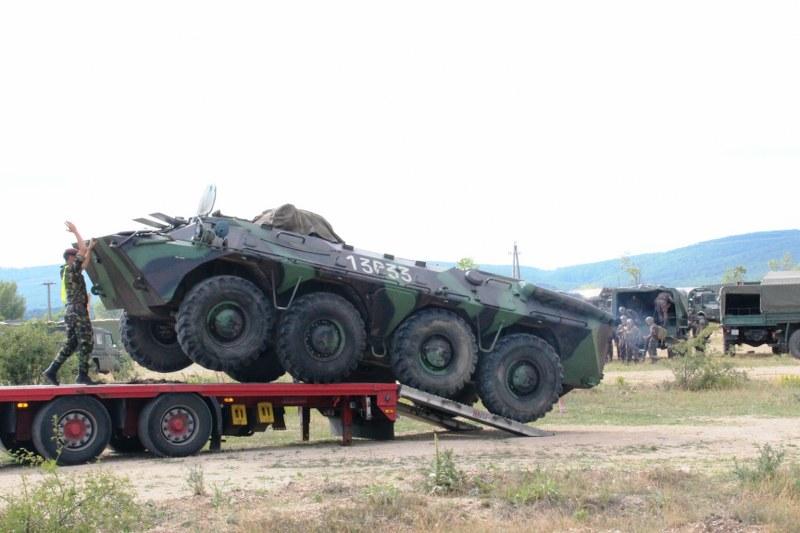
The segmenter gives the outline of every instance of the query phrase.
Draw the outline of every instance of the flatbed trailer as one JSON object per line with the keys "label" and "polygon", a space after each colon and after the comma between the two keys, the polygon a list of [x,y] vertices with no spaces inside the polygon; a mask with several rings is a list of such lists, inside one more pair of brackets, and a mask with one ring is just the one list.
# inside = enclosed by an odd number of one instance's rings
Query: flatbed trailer
{"label": "flatbed trailer", "polygon": [[309,438],[310,410],[314,408],[339,421],[343,446],[352,442],[354,421],[363,425],[374,422],[377,427],[392,427],[397,415],[398,386],[393,383],[296,384],[292,383],[222,383],[210,384],[154,383],[150,384],[122,384],[0,387],[0,440],[7,450],[28,449],[64,465],[84,463],[98,457],[108,445],[121,452],[149,451],[155,455],[165,457],[181,457],[195,454],[209,442],[212,451],[219,451],[223,435],[246,436],[269,428],[285,430],[284,409],[293,406],[300,407],[303,441]]}

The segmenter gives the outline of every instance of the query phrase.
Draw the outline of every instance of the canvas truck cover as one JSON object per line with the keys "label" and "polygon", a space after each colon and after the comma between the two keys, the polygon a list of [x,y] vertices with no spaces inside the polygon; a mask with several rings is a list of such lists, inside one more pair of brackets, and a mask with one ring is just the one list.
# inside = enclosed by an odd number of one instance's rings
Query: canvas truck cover
{"label": "canvas truck cover", "polygon": [[291,204],[285,204],[277,208],[267,210],[253,220],[258,225],[269,225],[275,228],[305,235],[312,235],[336,243],[344,242],[334,231],[331,225],[325,218],[318,214],[297,208]]}
{"label": "canvas truck cover", "polygon": [[795,313],[800,312],[800,284],[795,284],[791,285],[750,285],[728,286],[721,288],[720,301],[721,309],[727,309],[726,301],[729,294],[751,294],[760,295],[760,309],[762,313]]}

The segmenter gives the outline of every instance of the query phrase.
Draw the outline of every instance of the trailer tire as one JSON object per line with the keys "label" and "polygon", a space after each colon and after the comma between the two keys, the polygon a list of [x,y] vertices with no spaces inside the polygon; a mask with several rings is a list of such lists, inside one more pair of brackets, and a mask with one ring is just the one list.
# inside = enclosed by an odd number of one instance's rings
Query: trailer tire
{"label": "trailer tire", "polygon": [[562,390],[563,376],[563,368],[558,355],[550,344],[536,336],[528,334],[513,334],[499,340],[493,351],[481,358],[478,366],[477,381],[481,399],[489,412],[524,423],[535,420],[546,414],[558,400]]}
{"label": "trailer tire", "polygon": [[212,417],[209,407],[201,397],[193,393],[169,393],[160,395],[149,402],[140,412],[138,424],[138,436],[145,448],[155,455],[161,457],[183,457],[193,455],[203,448],[210,438],[212,427]]}
{"label": "trailer tire", "polygon": [[190,359],[208,369],[222,371],[235,370],[246,365],[254,360],[267,349],[274,323],[274,312],[262,290],[250,281],[237,276],[219,275],[207,279],[194,286],[187,294],[180,306],[177,321],[177,336],[182,349]]}
{"label": "trailer tire", "polygon": [[32,428],[32,439],[36,451],[46,459],[54,459],[60,465],[73,465],[85,463],[98,457],[108,445],[111,435],[111,418],[105,406],[96,398],[89,396],[65,396],[54,399],[41,408],[34,417]]}
{"label": "trailer tire", "polygon": [[446,397],[451,397],[460,391],[470,380],[476,368],[478,356],[475,338],[468,324],[456,314],[442,309],[427,309],[419,312],[406,319],[397,329],[392,338],[390,361],[395,374],[400,382],[427,392]]}
{"label": "trailer tire", "polygon": [[124,454],[127,453],[140,453],[145,451],[145,447],[138,436],[112,435],[112,436],[109,442],[109,447],[116,452]]}
{"label": "trailer tire", "polygon": [[800,329],[798,329],[793,332],[789,338],[788,345],[788,350],[791,355],[796,358],[800,358]]}
{"label": "trailer tire", "polygon": [[304,382],[317,383],[326,383],[342,381],[355,371],[366,349],[366,332],[364,322],[358,310],[345,298],[334,293],[318,292],[300,297],[283,315],[280,323],[277,344],[277,352],[281,363],[293,377]]}
{"label": "trailer tire", "polygon": [[129,316],[124,311],[120,319],[120,337],[127,352],[135,362],[147,369],[157,372],[172,372],[181,370],[191,365],[193,361],[187,357],[178,342],[174,324],[168,321],[161,321],[145,320]]}
{"label": "trailer tire", "polygon": [[242,367],[226,371],[227,375],[236,380],[243,383],[268,383],[276,380],[285,374],[286,372],[273,349],[268,349],[255,360],[242,366]]}

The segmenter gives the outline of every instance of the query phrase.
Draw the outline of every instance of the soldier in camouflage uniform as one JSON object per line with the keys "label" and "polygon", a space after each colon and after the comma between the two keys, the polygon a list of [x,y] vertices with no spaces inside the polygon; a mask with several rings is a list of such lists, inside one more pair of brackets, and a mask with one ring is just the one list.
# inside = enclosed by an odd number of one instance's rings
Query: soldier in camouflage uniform
{"label": "soldier in camouflage uniform", "polygon": [[654,363],[658,360],[657,349],[666,336],[666,329],[656,324],[653,318],[649,316],[644,320],[649,329],[648,335],[645,338],[646,347],[647,353],[650,357],[652,362]]}
{"label": "soldier in camouflage uniform", "polygon": [[660,292],[655,299],[654,304],[659,324],[663,326],[667,326],[668,315],[670,307],[674,301],[672,295],[668,292]]}
{"label": "soldier in camouflage uniform", "polygon": [[89,358],[93,348],[93,334],[88,309],[88,296],[83,275],[83,269],[89,262],[95,241],[87,245],[72,222],[66,222],[67,230],[73,234],[77,240],[78,250],[72,248],[65,250],[64,255],[65,265],[61,268],[62,280],[66,293],[65,321],[67,328],[67,340],[53,361],[42,375],[45,381],[54,385],[58,385],[57,372],[70,355],[79,349],[79,370],[76,383],[91,385],[96,383],[90,379],[88,372]]}
{"label": "soldier in camouflage uniform", "polygon": [[640,362],[640,349],[642,342],[642,338],[641,333],[638,327],[630,317],[626,321],[624,336],[628,360],[634,362]]}

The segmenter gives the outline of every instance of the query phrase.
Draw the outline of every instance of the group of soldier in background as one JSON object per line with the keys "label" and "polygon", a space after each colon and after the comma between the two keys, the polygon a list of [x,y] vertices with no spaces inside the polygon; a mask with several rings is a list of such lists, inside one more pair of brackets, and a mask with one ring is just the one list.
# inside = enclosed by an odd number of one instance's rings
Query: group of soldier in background
{"label": "group of soldier in background", "polygon": [[[640,316],[635,310],[618,307],[620,323],[613,335],[613,342],[620,360],[627,363],[633,362],[637,363],[644,360],[647,354],[654,364],[658,358],[657,349],[662,346],[667,335],[667,330],[655,322],[654,317],[647,316],[644,321],[647,328],[647,335],[643,335],[640,326]],[[613,353],[609,348],[607,359],[611,360]]]}

